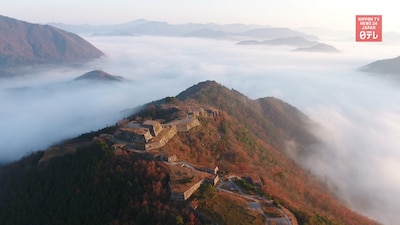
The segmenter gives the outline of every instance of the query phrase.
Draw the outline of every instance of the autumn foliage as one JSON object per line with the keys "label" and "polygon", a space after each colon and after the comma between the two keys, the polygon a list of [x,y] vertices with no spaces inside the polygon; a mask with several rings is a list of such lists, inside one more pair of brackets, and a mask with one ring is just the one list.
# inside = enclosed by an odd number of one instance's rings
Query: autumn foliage
{"label": "autumn foliage", "polygon": [[179,220],[185,224],[199,224],[199,220],[182,206],[171,204],[169,200],[168,179],[168,171],[153,160],[137,156],[114,156],[111,151],[105,143],[97,143],[91,146],[80,149],[75,154],[52,159],[45,165],[37,165],[40,153],[35,154],[24,159],[19,162],[2,169],[1,181],[5,181],[0,183],[1,198],[0,207],[0,216],[1,224],[15,225],[20,224],[111,224],[115,225],[132,224],[176,224]]}

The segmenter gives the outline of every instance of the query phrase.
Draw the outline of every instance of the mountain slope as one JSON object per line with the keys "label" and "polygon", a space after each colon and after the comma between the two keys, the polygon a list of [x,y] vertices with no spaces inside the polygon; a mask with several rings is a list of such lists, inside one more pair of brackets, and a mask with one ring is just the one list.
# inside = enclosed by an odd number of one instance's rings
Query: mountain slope
{"label": "mountain slope", "polygon": [[[235,117],[242,121],[246,121],[246,126],[256,131],[257,135],[277,147],[283,147],[285,139],[294,139],[299,142],[307,145],[315,141],[314,137],[303,128],[305,124],[310,123],[304,114],[303,114],[295,108],[280,100],[271,97],[257,100],[255,101],[234,90],[230,90],[213,81],[207,81],[198,84],[177,95],[177,99],[184,100],[189,99],[193,99],[201,103],[210,105],[229,112]],[[303,130],[304,137],[300,138],[295,134],[294,130]],[[290,127],[285,123],[296,120]],[[285,114],[280,113],[285,110]]]}
{"label": "mountain slope", "polygon": [[[147,104],[138,112],[129,117],[130,121],[122,120],[116,125],[109,128],[86,134],[52,147],[45,152],[38,152],[0,170],[0,220],[5,224],[54,224],[57,219],[60,224],[202,224],[217,221],[224,224],[224,217],[241,210],[242,215],[246,214],[250,217],[254,217],[248,210],[248,205],[235,206],[237,196],[216,192],[216,198],[221,200],[218,212],[212,208],[217,203],[210,199],[207,205],[207,200],[196,194],[183,203],[171,202],[169,196],[171,190],[168,185],[175,176],[171,167],[176,166],[179,173],[188,170],[189,165],[198,165],[203,167],[218,166],[221,178],[225,180],[232,176],[259,179],[262,186],[257,187],[250,183],[238,183],[247,191],[264,195],[274,200],[275,204],[289,209],[296,217],[300,224],[330,225],[345,224],[353,225],[377,223],[355,213],[348,209],[338,200],[314,177],[294,163],[292,159],[285,155],[285,143],[289,140],[294,141],[303,147],[302,152],[310,153],[307,147],[317,141],[307,130],[309,123],[307,117],[294,107],[276,98],[264,98],[253,100],[236,91],[228,89],[213,81],[206,81],[193,86],[174,97],[169,97]],[[171,128],[177,119],[187,120],[196,116],[201,124],[183,132],[177,132],[163,147],[146,152],[131,149],[128,143],[115,142],[116,130],[126,128],[125,123],[135,129],[137,123],[156,119],[167,129]],[[157,159],[157,155],[174,155],[178,162],[169,164]],[[191,182],[194,177],[187,176],[180,179],[181,183]],[[199,210],[185,209],[186,205],[199,205]],[[255,224],[265,224],[262,218]],[[250,224],[245,222],[237,220],[237,224]]]}
{"label": "mountain slope", "polygon": [[[169,198],[167,187],[167,171],[157,163],[140,156],[120,157],[113,156],[111,149],[105,143],[101,142],[79,147],[76,154],[55,158],[45,164],[37,164],[44,152],[38,152],[15,163],[0,171],[0,180],[5,181],[0,184],[0,196],[2,200],[0,204],[0,218],[3,225],[30,224],[91,224],[95,225],[110,224],[176,224],[178,219],[187,222],[194,221],[194,217],[190,219],[191,214],[182,207],[168,204]],[[8,189],[14,190],[12,195],[3,194]]]}
{"label": "mountain slope", "polygon": [[366,72],[380,73],[393,74],[400,74],[400,56],[394,58],[379,60],[375,61],[360,68],[359,70]]}
{"label": "mountain slope", "polygon": [[41,25],[29,23],[17,20],[4,16],[0,16],[0,68],[6,68],[30,65],[41,64],[77,63],[80,63],[100,57],[104,54],[92,45],[77,35],[46,25]]}

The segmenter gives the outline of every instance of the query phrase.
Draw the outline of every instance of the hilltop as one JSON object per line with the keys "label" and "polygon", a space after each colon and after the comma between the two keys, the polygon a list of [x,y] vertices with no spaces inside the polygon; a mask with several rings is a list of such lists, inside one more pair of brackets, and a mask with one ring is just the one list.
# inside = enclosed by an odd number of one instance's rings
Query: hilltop
{"label": "hilltop", "polygon": [[29,66],[41,64],[64,64],[83,63],[90,60],[101,57],[103,53],[84,39],[77,35],[48,25],[42,25],[29,23],[0,15],[0,69],[7,71],[14,68],[24,66]]}
{"label": "hilltop", "polygon": [[306,157],[313,154],[309,147],[319,141],[307,130],[313,124],[307,116],[291,105],[279,99],[270,97],[253,100],[238,92],[227,88],[213,81],[206,81],[195,85],[177,95],[164,98],[144,105],[136,112],[112,126],[65,141],[44,151],[35,153],[0,169],[0,220],[5,224],[194,224],[264,224],[268,221],[277,224],[354,224],[378,224],[348,209],[313,176],[294,163],[287,155],[286,148],[288,140],[297,143],[296,154]]}
{"label": "hilltop", "polygon": [[117,81],[119,82],[124,80],[124,78],[120,76],[115,76],[108,73],[104,71],[100,70],[94,70],[89,72],[88,72],[74,79],[75,80],[82,80],[101,81]]}

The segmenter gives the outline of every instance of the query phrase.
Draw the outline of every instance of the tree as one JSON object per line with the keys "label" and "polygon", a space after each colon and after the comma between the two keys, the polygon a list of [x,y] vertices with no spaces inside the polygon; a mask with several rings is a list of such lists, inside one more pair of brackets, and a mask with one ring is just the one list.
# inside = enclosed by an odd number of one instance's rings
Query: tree
{"label": "tree", "polygon": [[183,217],[181,215],[177,215],[179,216],[176,216],[176,225],[183,225],[184,223]]}
{"label": "tree", "polygon": [[199,191],[200,193],[201,198],[205,199],[206,201],[206,205],[208,199],[212,199],[215,195],[216,193],[216,189],[213,184],[207,183],[203,183],[200,187]]}
{"label": "tree", "polygon": [[273,199],[273,203],[275,206],[280,208],[281,207],[280,203],[277,199]]}

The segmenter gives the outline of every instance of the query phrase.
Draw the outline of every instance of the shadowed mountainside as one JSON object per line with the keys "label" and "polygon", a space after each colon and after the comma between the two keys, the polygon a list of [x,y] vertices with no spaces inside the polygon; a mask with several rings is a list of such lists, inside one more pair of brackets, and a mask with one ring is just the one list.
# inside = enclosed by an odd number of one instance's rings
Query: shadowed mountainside
{"label": "shadowed mountainside", "polygon": [[79,36],[48,25],[42,25],[25,22],[0,15],[0,69],[4,69],[25,66],[41,64],[58,64],[81,63],[103,56],[102,52]]}

